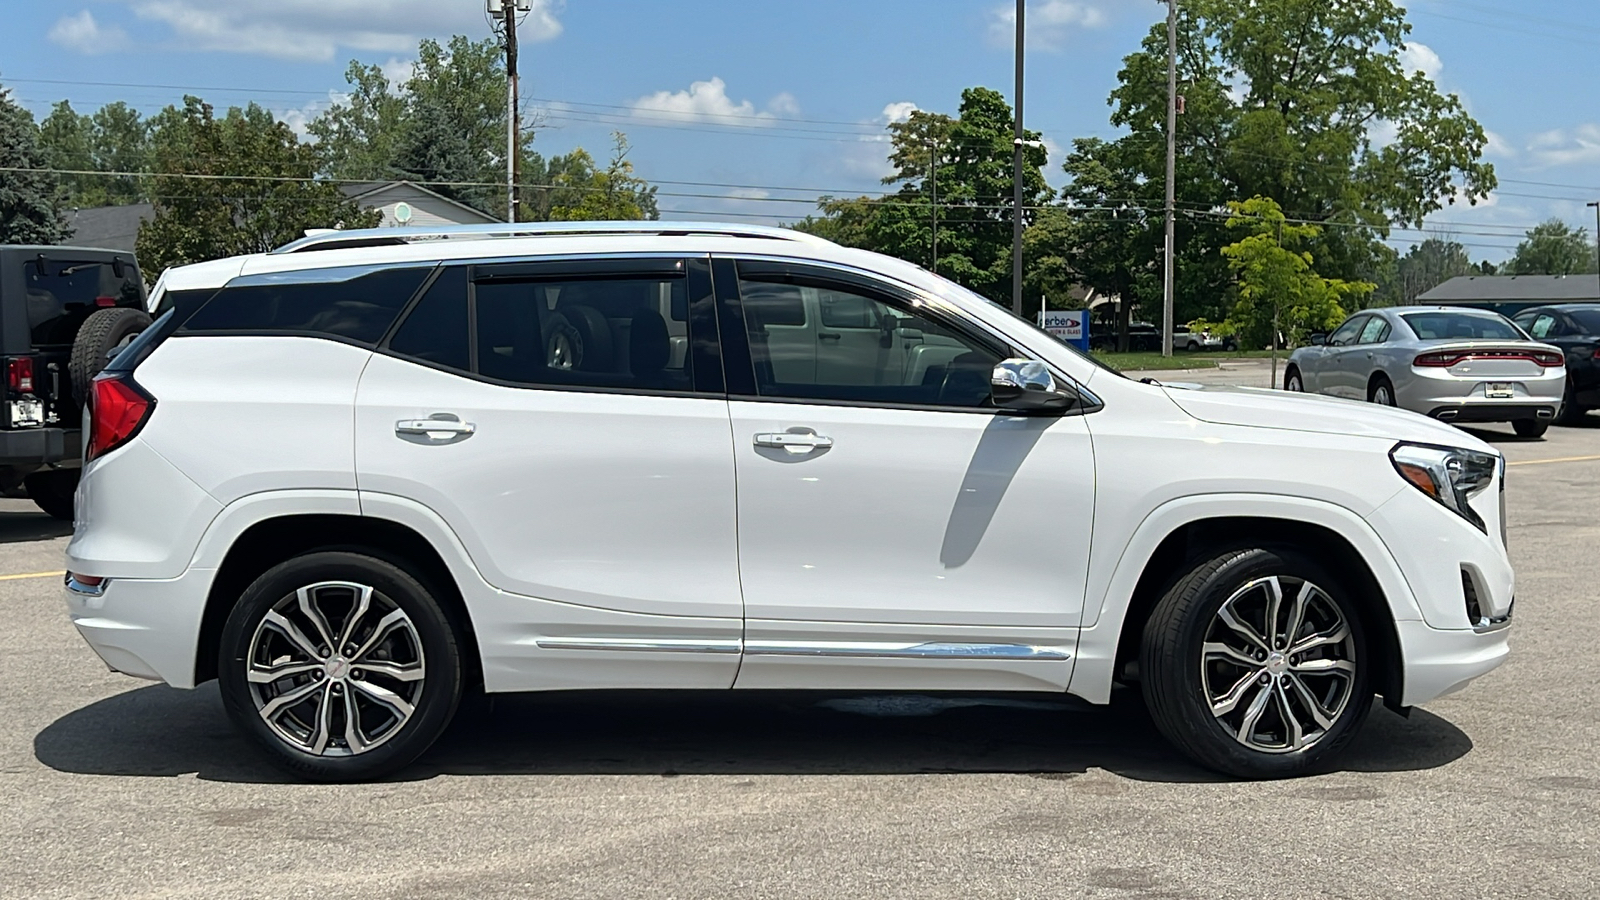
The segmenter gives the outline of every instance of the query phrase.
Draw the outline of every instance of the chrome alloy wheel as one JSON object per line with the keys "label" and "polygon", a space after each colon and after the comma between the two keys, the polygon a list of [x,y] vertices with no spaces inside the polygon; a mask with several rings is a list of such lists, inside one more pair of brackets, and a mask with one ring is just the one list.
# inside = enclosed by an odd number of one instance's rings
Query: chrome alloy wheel
{"label": "chrome alloy wheel", "polygon": [[1322,739],[1333,727],[1350,702],[1356,674],[1355,637],[1339,606],[1326,592],[1309,581],[1285,575],[1255,579],[1241,587],[1222,603],[1208,628],[1202,652],[1201,675],[1207,702],[1217,722],[1241,744],[1261,752],[1286,753],[1304,749]]}
{"label": "chrome alloy wheel", "polygon": [[347,582],[329,581],[305,586],[274,604],[258,624],[250,642],[246,674],[252,699],[261,718],[278,737],[297,750],[328,757],[354,756],[377,747],[398,733],[412,716],[423,691],[426,671],[421,639],[412,620],[397,604],[370,586]]}

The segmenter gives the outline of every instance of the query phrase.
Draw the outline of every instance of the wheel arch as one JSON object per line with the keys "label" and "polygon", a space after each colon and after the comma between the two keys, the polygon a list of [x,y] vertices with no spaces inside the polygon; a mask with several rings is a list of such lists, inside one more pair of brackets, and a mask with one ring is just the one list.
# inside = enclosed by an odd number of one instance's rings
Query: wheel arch
{"label": "wheel arch", "polygon": [[1136,662],[1143,626],[1164,592],[1205,554],[1243,545],[1290,545],[1312,555],[1345,580],[1352,589],[1374,653],[1382,662],[1373,682],[1388,704],[1395,707],[1403,696],[1405,667],[1396,620],[1422,620],[1420,609],[1394,559],[1373,530],[1354,512],[1320,501],[1285,497],[1212,495],[1175,501],[1149,515],[1129,542],[1109,578],[1097,612],[1080,634],[1078,658],[1069,691],[1093,702],[1108,702],[1113,683],[1137,679]]}
{"label": "wheel arch", "polygon": [[1372,396],[1374,390],[1378,383],[1385,382],[1390,385],[1391,392],[1391,396],[1393,396],[1394,387],[1392,378],[1383,369],[1375,369],[1369,376],[1367,380],[1366,391],[1369,398]]}
{"label": "wheel arch", "polygon": [[195,658],[194,684],[216,678],[219,645],[225,621],[245,589],[270,568],[289,559],[312,551],[337,550],[365,553],[407,570],[430,587],[460,630],[463,664],[468,667],[466,686],[471,687],[481,682],[481,662],[476,634],[458,581],[434,544],[416,530],[404,524],[377,517],[336,513],[307,513],[272,516],[250,524],[230,543],[210,585],[201,619]]}

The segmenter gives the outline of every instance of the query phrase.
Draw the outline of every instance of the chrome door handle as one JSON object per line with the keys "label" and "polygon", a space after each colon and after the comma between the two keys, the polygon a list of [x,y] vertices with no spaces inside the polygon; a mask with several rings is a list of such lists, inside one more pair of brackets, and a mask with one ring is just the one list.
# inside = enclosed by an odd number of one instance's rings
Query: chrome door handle
{"label": "chrome door handle", "polygon": [[395,423],[395,434],[400,435],[419,435],[442,441],[458,437],[468,436],[475,433],[475,425],[460,420],[457,416],[446,413],[436,413],[428,418],[400,420]]}
{"label": "chrome door handle", "polygon": [[759,447],[783,449],[791,453],[799,454],[821,449],[831,448],[834,443],[833,438],[806,432],[786,432],[784,433],[759,433],[754,436],[754,444]]}

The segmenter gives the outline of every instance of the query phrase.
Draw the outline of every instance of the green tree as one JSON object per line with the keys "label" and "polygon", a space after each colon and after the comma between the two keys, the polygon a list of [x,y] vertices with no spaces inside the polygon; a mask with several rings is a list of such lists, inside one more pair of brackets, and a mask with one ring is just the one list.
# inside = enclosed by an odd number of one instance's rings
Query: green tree
{"label": "green tree", "polygon": [[300,142],[290,128],[254,102],[245,108],[231,107],[222,119],[215,118],[213,108],[196,97],[186,96],[182,108],[169,106],[153,118],[152,161],[151,191],[156,216],[141,226],[135,247],[146,272],[158,273],[167,267],[240,254],[263,252],[300,237],[310,228],[375,227],[380,216],[347,199],[336,184],[315,180],[318,159],[312,147]]}
{"label": "green tree", "polygon": [[146,168],[148,149],[148,127],[137,110],[120,101],[107,104],[91,116],[77,113],[67,101],[59,101],[39,126],[39,140],[52,168],[83,173],[60,176],[69,206],[83,208],[138,203],[144,195],[139,175],[118,175],[93,173],[142,172]]}
{"label": "green tree", "polygon": [[1586,228],[1574,229],[1559,219],[1552,219],[1526,232],[1526,239],[1519,243],[1513,256],[1502,269],[1505,275],[1562,275],[1595,273],[1597,266],[1596,248],[1589,240]]}
{"label": "green tree", "polygon": [[532,156],[529,169],[534,185],[524,193],[524,203],[530,213],[529,220],[548,221],[654,220],[659,218],[655,187],[635,176],[633,164],[626,159],[630,146],[621,131],[613,133],[613,152],[607,167],[600,170],[590,154],[581,148],[545,162],[537,153]]}
{"label": "green tree", "polygon": [[396,144],[402,133],[406,118],[406,99],[393,89],[381,67],[351,60],[344,77],[351,88],[342,101],[332,106],[307,124],[307,132],[315,138],[323,173],[329,177],[344,180],[387,180],[396,177]]}
{"label": "green tree", "polygon": [[1345,316],[1345,302],[1372,292],[1374,284],[1325,278],[1315,272],[1312,253],[1301,248],[1314,242],[1321,232],[1317,225],[1288,223],[1279,205],[1269,198],[1259,197],[1229,204],[1227,226],[1241,236],[1221,251],[1237,281],[1237,300],[1226,323],[1246,346],[1278,345],[1275,335],[1282,332],[1294,344],[1307,333],[1336,326]]}
{"label": "green tree", "polygon": [[[1492,166],[1480,162],[1488,137],[1455,95],[1443,94],[1424,74],[1406,71],[1399,58],[1410,28],[1402,9],[1389,0],[1337,3],[1314,0],[1238,3],[1231,0],[1187,0],[1179,6],[1178,75],[1186,109],[1178,121],[1178,318],[1222,316],[1230,306],[1231,288],[1216,251],[1231,240],[1219,210],[1231,201],[1260,196],[1274,199],[1290,219],[1324,226],[1310,246],[1325,274],[1348,280],[1371,280],[1389,259],[1380,241],[1392,224],[1414,224],[1451,202],[1475,203],[1497,185]],[[1078,141],[1066,169],[1075,182],[1062,192],[1069,204],[1087,212],[1112,207],[1129,210],[1111,226],[1147,231],[1162,207],[1165,172],[1166,32],[1164,24],[1153,27],[1139,51],[1127,57],[1110,98],[1111,123],[1129,132],[1117,141]],[[1124,273],[1159,272],[1162,241],[1142,237],[1130,243],[1116,267]],[[1064,257],[1091,252],[1064,247]],[[1086,247],[1109,238],[1099,233]]]}
{"label": "green tree", "polygon": [[[999,92],[977,86],[963,91],[957,118],[917,110],[906,121],[890,124],[892,174],[883,183],[900,186],[898,191],[881,198],[824,198],[819,204],[820,215],[799,223],[796,227],[854,246],[884,253],[927,266],[933,262],[933,191],[938,190],[938,272],[995,301],[1009,305],[1011,292],[1011,253],[1013,210],[1013,144],[1011,107]],[[1025,148],[1023,219],[1028,224],[1054,195],[1041,173],[1048,156],[1042,147]],[[1038,141],[1038,133],[1028,132],[1028,140]]]}
{"label": "green tree", "polygon": [[32,114],[13,101],[7,89],[0,87],[0,243],[51,244],[63,242],[70,234],[60,214],[62,190],[55,176],[47,171],[30,171],[50,168],[46,155],[39,145],[37,129]]}

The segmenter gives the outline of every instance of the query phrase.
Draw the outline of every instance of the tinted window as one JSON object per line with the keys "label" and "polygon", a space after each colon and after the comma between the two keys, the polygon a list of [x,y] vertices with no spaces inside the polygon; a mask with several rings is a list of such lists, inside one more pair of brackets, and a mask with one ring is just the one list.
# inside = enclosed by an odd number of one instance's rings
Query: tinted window
{"label": "tinted window", "polygon": [[36,345],[72,344],[84,320],[98,308],[114,306],[142,308],[144,295],[139,270],[131,264],[123,265],[120,278],[110,260],[73,260],[46,258],[42,263],[30,259],[24,267],[24,290],[32,341]]}
{"label": "tinted window", "polygon": [[1505,340],[1525,340],[1524,335],[1507,320],[1497,315],[1449,312],[1403,313],[1402,318],[1422,340],[1474,339]]}
{"label": "tinted window", "polygon": [[609,279],[514,281],[481,281],[474,285],[477,370],[486,377],[523,384],[627,388],[672,391],[693,390],[688,336],[686,283],[681,276],[650,276]]}
{"label": "tinted window", "polygon": [[432,269],[428,266],[379,269],[355,268],[312,270],[235,278],[184,324],[184,332],[227,331],[313,333],[373,344],[380,339]]}
{"label": "tinted window", "polygon": [[[741,280],[740,289],[757,388],[761,396],[947,406],[981,407],[990,406],[990,377],[1000,356],[996,350],[921,311],[846,288]],[[852,326],[829,327],[825,316],[811,316],[809,312],[831,308]],[[822,318],[821,328],[808,324]]]}
{"label": "tinted window", "polygon": [[1591,335],[1600,334],[1600,309],[1594,310],[1573,310],[1568,313],[1569,317],[1577,324],[1584,334]]}
{"label": "tinted window", "polygon": [[1558,322],[1553,315],[1545,313],[1534,316],[1530,322],[1519,322],[1532,337],[1542,339],[1559,333]]}
{"label": "tinted window", "polygon": [[392,338],[388,346],[393,352],[442,366],[470,371],[470,360],[466,270],[460,266],[442,271]]}
{"label": "tinted window", "polygon": [[1380,343],[1386,339],[1390,330],[1388,322],[1380,316],[1372,316],[1367,321],[1362,330],[1358,340],[1360,344]]}
{"label": "tinted window", "polygon": [[1367,319],[1364,315],[1352,318],[1344,323],[1329,336],[1327,343],[1334,346],[1341,346],[1350,344],[1354,342]]}

